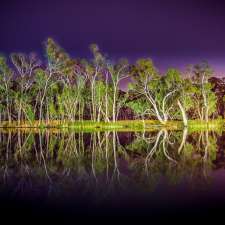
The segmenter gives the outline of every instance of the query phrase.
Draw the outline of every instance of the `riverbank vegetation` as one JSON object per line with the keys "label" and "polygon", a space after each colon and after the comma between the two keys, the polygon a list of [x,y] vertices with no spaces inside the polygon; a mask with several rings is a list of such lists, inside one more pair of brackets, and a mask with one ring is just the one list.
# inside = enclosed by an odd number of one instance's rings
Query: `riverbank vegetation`
{"label": "riverbank vegetation", "polygon": [[[21,53],[12,53],[8,61],[5,56],[0,56],[0,126],[44,126],[48,127],[63,126],[87,125],[101,126],[105,124],[113,126],[139,126],[144,127],[150,124],[158,125],[175,124],[182,120],[183,126],[187,126],[189,120],[197,120],[206,123],[214,119],[222,119],[221,114],[218,109],[218,99],[212,82],[210,82],[213,72],[207,62],[191,66],[183,73],[173,68],[169,68],[165,74],[160,74],[150,58],[140,59],[130,65],[127,60],[123,59],[113,62],[104,56],[96,44],[91,44],[92,59],[74,59],[50,37],[45,44],[45,61],[43,62],[33,53],[28,55]],[[121,82],[128,83],[126,91],[121,90]],[[124,123],[118,120],[125,120]]]}

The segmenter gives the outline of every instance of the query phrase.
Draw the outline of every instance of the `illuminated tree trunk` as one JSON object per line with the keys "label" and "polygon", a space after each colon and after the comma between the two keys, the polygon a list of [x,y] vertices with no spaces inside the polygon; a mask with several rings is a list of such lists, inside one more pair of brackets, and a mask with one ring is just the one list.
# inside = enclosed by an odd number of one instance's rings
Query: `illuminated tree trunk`
{"label": "illuminated tree trunk", "polygon": [[48,86],[48,83],[52,75],[52,74],[51,70],[49,76],[47,79],[45,83],[45,85],[42,97],[40,103],[39,118],[39,125],[42,119],[43,114],[42,116],[43,113],[42,112],[43,108],[44,100],[45,99]]}
{"label": "illuminated tree trunk", "polygon": [[116,99],[117,85],[114,85],[113,101],[113,122],[117,121],[116,120]]}
{"label": "illuminated tree trunk", "polygon": [[205,75],[203,75],[202,79],[201,83],[202,81],[202,91],[204,106],[204,118],[207,123],[208,123],[209,118],[208,114],[209,110],[207,98],[204,85],[205,83]]}
{"label": "illuminated tree trunk", "polygon": [[146,96],[149,101],[154,109],[155,115],[160,122],[160,123],[165,124],[166,122],[161,116],[158,108],[155,101],[154,100],[148,93],[145,93]]}
{"label": "illuminated tree trunk", "polygon": [[6,102],[7,106],[6,107],[7,109],[8,121],[11,122],[11,115],[10,108],[9,95],[9,91],[7,81],[6,82],[4,78],[5,83],[6,93]]}
{"label": "illuminated tree trunk", "polygon": [[108,110],[109,112],[108,107],[108,100],[109,102],[108,97],[108,73],[107,71],[105,85],[106,85],[106,89],[105,102],[105,121],[109,122],[109,115],[108,117],[109,113]]}
{"label": "illuminated tree trunk", "polygon": [[177,103],[180,109],[182,114],[183,122],[184,126],[187,127],[188,121],[184,107],[182,105],[178,99]]}

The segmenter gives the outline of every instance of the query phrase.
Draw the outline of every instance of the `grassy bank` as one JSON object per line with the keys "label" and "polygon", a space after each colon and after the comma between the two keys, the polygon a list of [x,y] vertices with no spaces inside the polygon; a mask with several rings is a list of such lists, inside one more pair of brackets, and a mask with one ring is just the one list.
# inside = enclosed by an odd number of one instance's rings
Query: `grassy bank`
{"label": "grassy bank", "polygon": [[[138,120],[124,120],[113,122],[105,122],[83,121],[67,121],[53,120],[51,121],[34,121],[31,123],[28,121],[21,121],[19,124],[16,120],[10,123],[8,121],[4,121],[0,123],[0,128],[5,129],[44,129],[48,128],[55,129],[77,130],[94,131],[114,130],[123,131],[140,131],[144,130],[151,131],[162,129],[162,128],[170,130],[179,130],[183,129],[183,125],[182,121],[169,121],[165,124],[161,124],[158,120],[144,120],[146,121]],[[188,129],[193,130],[198,130],[207,129],[214,130],[218,129],[223,130],[225,126],[224,127],[225,121],[223,120],[212,120],[207,123],[205,121],[193,120],[188,121]]]}
{"label": "grassy bank", "polygon": [[160,129],[163,127],[167,129],[174,130],[179,129],[182,127],[182,123],[178,121],[170,121],[164,125],[162,125],[159,121],[155,120],[147,120],[143,121],[139,120],[124,120],[113,122],[101,122],[87,121],[89,120],[83,121],[65,121],[56,120],[52,121],[44,121],[40,122],[38,121],[34,121],[31,123],[28,121],[23,121],[19,123],[16,121],[14,121],[10,123],[7,121],[0,123],[0,128],[15,129],[15,128],[28,129],[40,128],[43,129],[49,128],[60,129],[67,129],[91,131],[106,130],[118,130],[122,131],[139,130],[155,130]]}

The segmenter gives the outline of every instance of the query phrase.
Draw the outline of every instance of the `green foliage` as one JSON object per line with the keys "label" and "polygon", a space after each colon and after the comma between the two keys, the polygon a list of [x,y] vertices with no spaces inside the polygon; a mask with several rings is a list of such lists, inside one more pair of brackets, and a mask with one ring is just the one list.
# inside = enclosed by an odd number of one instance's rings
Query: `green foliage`
{"label": "green foliage", "polygon": [[126,102],[126,106],[130,107],[135,113],[137,115],[144,115],[148,113],[149,106],[146,100],[144,99],[140,99],[135,101],[131,101],[127,103]]}
{"label": "green foliage", "polygon": [[193,99],[194,103],[193,105],[193,109],[195,116],[195,118],[199,118],[203,120],[208,120],[208,119],[216,109],[216,107],[217,99],[215,94],[212,90],[212,86],[208,81],[208,80],[212,75],[212,70],[208,64],[207,62],[203,61],[203,62],[194,66],[192,71],[193,75],[192,77],[193,83],[192,91],[193,93]]}
{"label": "green foliage", "polygon": [[45,85],[46,79],[47,81],[47,76],[46,72],[42,69],[38,69],[35,74],[35,85],[36,83],[35,87],[37,87],[39,89],[43,89]]}
{"label": "green foliage", "polygon": [[146,81],[146,79],[152,78],[155,79],[159,78],[158,72],[153,63],[151,59],[139,59],[136,63],[132,68],[131,72],[135,81],[139,83],[140,82],[142,83]]}
{"label": "green foliage", "polygon": [[76,62],[69,57],[69,56],[53,39],[49,38],[48,39],[46,43],[46,52],[49,63],[54,67],[54,69],[61,73],[62,75],[69,76],[73,73],[75,63]]}
{"label": "green foliage", "polygon": [[[75,120],[92,119],[95,121],[108,121],[112,120],[115,122],[119,115],[123,106],[129,107],[135,113],[136,118],[143,119],[154,118],[165,124],[170,120],[183,120],[185,112],[189,119],[198,119],[207,121],[218,116],[216,112],[217,98],[208,79],[212,76],[212,70],[206,61],[191,67],[189,78],[183,76],[180,71],[173,68],[168,69],[165,74],[161,75],[150,58],[138,59],[134,65],[130,64],[125,58],[113,63],[102,54],[98,45],[93,44],[89,47],[93,55],[93,60],[77,59],[72,59],[65,50],[50,37],[45,44],[45,48],[47,60],[46,64],[41,64],[35,54],[14,53],[10,55],[11,62],[14,66],[13,68],[9,67],[5,56],[0,56],[0,105],[1,119],[6,120],[27,120],[31,121],[48,119],[49,120]],[[120,85],[125,78],[131,80],[126,91],[120,91]]]}
{"label": "green foliage", "polygon": [[26,109],[25,107],[27,119],[31,122],[33,122],[35,119],[35,115],[33,111],[32,106],[28,104],[27,106],[26,104]]}

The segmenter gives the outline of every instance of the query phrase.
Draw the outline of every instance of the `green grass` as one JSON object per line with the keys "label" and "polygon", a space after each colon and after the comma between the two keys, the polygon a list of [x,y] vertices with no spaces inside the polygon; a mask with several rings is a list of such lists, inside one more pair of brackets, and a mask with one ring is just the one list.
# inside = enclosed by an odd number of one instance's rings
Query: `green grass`
{"label": "green grass", "polygon": [[[183,125],[182,121],[169,121],[165,124],[161,124],[158,120],[144,120],[146,121],[138,120],[122,120],[114,122],[96,122],[87,120],[83,121],[66,121],[54,120],[52,121],[42,121],[41,123],[38,121],[34,121],[31,123],[28,121],[23,121],[19,124],[16,120],[10,123],[8,121],[4,121],[0,123],[0,128],[9,129],[9,128],[13,129],[17,128],[24,129],[44,129],[48,128],[55,129],[76,130],[81,131],[105,131],[109,130],[126,131],[144,131],[142,130],[151,131],[158,130],[163,128],[169,130],[183,130]],[[224,130],[225,126],[225,120],[212,120],[207,123],[205,121],[195,120],[190,120],[188,123],[188,129],[193,131],[209,129],[210,130]]]}
{"label": "green grass", "polygon": [[225,120],[221,119],[219,120],[210,120],[207,124],[205,121],[197,120],[189,120],[188,123],[188,129],[192,131],[205,130],[225,130]]}

